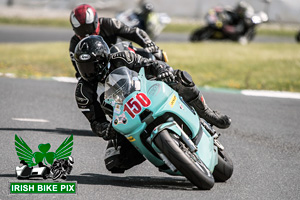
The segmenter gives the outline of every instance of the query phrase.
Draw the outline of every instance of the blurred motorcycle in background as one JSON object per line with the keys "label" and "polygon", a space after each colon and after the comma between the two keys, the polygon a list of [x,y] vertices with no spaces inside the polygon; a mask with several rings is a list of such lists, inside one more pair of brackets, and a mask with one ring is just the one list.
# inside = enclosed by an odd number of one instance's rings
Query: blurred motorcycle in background
{"label": "blurred motorcycle in background", "polygon": [[299,44],[300,42],[300,30],[299,30],[296,35],[296,40]]}
{"label": "blurred motorcycle in background", "polygon": [[238,41],[242,44],[246,44],[251,41],[252,41],[256,34],[256,29],[257,25],[261,24],[268,21],[268,16],[265,12],[261,11],[257,13],[254,13],[254,9],[250,5],[245,2],[240,2],[233,10],[222,7],[216,7],[209,10],[205,17],[206,26],[200,28],[196,30],[191,34],[190,39],[193,42],[207,40],[227,40]]}
{"label": "blurred motorcycle in background", "polygon": [[130,27],[137,27],[145,31],[154,42],[165,27],[165,26],[171,22],[171,18],[165,13],[158,13],[153,11],[153,5],[149,3],[145,3],[136,9],[129,9],[117,14],[116,18],[125,24]]}

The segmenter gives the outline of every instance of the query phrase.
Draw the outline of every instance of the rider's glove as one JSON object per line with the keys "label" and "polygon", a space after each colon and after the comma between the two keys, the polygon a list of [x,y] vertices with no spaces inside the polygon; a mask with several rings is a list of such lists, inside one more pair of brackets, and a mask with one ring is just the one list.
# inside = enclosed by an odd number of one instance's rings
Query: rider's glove
{"label": "rider's glove", "polygon": [[104,136],[103,137],[104,140],[111,140],[117,137],[116,136],[117,133],[112,126],[112,122],[111,124],[110,122],[107,128]]}
{"label": "rider's glove", "polygon": [[168,83],[174,82],[175,78],[173,68],[168,65],[167,64],[162,62],[158,62],[157,67],[156,65],[156,69],[157,79],[165,82]]}
{"label": "rider's glove", "polygon": [[94,133],[100,137],[101,137],[105,140],[109,140],[114,139],[116,135],[116,131],[113,128],[111,123],[107,122],[103,122],[101,123],[97,121],[94,121],[91,125],[91,127]]}
{"label": "rider's glove", "polygon": [[144,48],[147,52],[152,53],[158,52],[159,48],[155,43],[151,41],[152,42],[147,43]]}
{"label": "rider's glove", "polygon": [[168,61],[167,53],[162,50],[159,50],[155,53],[152,54],[155,56],[156,60],[159,60],[167,63]]}

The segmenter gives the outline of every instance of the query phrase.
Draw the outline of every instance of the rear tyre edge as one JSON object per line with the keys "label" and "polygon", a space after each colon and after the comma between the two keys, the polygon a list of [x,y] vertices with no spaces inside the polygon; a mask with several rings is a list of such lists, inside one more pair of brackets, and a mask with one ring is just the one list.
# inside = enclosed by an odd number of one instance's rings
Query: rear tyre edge
{"label": "rear tyre edge", "polygon": [[232,161],[226,152],[224,151],[219,150],[218,154],[218,163],[215,168],[213,174],[214,177],[216,182],[224,182],[226,181],[232,176],[233,172],[233,163]]}

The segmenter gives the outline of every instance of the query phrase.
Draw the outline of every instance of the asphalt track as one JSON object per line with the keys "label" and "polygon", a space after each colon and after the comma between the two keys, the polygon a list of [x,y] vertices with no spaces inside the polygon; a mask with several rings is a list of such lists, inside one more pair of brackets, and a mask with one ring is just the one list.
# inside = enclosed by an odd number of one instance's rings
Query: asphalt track
{"label": "asphalt track", "polygon": [[[74,198],[79,199],[206,199],[299,199],[300,178],[299,174],[300,166],[299,144],[300,140],[298,127],[300,114],[300,100],[262,97],[249,97],[234,93],[210,92],[204,92],[206,100],[211,107],[231,116],[233,122],[230,128],[222,131],[221,141],[234,162],[234,173],[231,179],[224,183],[218,183],[209,191],[196,190],[188,181],[181,177],[173,177],[160,172],[147,161],[129,170],[124,174],[110,174],[105,168],[103,159],[106,142],[93,135],[87,121],[77,108],[74,97],[75,83],[65,83],[49,80],[14,79],[2,77],[0,81],[0,91],[1,95],[0,108],[0,123],[1,143],[0,148],[2,161],[0,165],[0,199],[39,199],[48,195],[9,195],[9,182],[18,181],[15,176],[15,168],[19,163],[14,144],[15,134],[23,138],[33,151],[37,151],[38,145],[42,143],[51,143],[51,151],[55,151],[65,138],[70,135],[74,135],[73,155],[75,159],[74,169],[67,180],[78,182],[78,195],[50,195],[54,199]],[[37,119],[45,121],[37,123]]]}
{"label": "asphalt track", "polygon": [[[209,191],[198,190],[182,177],[174,177],[161,173],[147,161],[127,171],[123,174],[110,174],[105,168],[103,159],[106,142],[93,135],[87,121],[77,108],[74,97],[75,83],[65,83],[49,80],[15,79],[0,77],[0,92],[1,96],[0,107],[1,158],[0,171],[0,199],[39,199],[43,198],[62,199],[161,199],[249,199],[253,200],[260,199],[280,200],[285,199],[299,199],[300,193],[300,156],[299,151],[300,135],[298,126],[300,117],[300,100],[296,99],[246,96],[236,93],[203,91],[207,103],[213,108],[231,116],[233,123],[229,129],[221,130],[222,134],[220,139],[234,163],[234,175],[225,183],[218,183]],[[18,181],[15,176],[15,168],[19,163],[16,153],[14,143],[15,134],[23,138],[33,151],[37,151],[40,143],[50,143],[52,152],[60,145],[65,138],[72,134],[74,135],[73,155],[75,159],[74,168],[68,180],[77,182],[77,195],[9,195],[9,183]],[[2,38],[2,28],[0,28],[0,38]]]}

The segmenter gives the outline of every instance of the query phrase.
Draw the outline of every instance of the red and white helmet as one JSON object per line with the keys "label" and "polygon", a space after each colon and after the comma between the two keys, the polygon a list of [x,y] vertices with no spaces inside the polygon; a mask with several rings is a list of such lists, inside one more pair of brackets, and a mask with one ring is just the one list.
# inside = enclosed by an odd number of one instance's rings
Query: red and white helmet
{"label": "red and white helmet", "polygon": [[95,9],[91,6],[87,4],[83,4],[78,6],[73,10],[72,11],[70,15],[70,22],[76,35],[82,38],[89,35],[94,35],[99,34],[100,29],[100,25],[98,19],[97,13]]}

